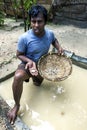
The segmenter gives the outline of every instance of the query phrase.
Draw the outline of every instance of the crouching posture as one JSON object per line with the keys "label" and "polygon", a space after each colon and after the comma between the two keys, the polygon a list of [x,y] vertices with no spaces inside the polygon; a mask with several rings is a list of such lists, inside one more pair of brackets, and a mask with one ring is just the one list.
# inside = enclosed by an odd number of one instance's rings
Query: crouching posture
{"label": "crouching posture", "polygon": [[51,45],[51,44],[57,49],[59,54],[61,54],[63,50],[59,44],[57,39],[55,38],[54,33],[50,30],[45,28],[45,27],[47,20],[47,11],[43,6],[39,5],[36,5],[32,6],[28,13],[29,15],[31,25],[31,29],[30,29],[19,37],[18,43],[17,46],[17,56],[21,61],[21,63],[19,64],[14,76],[13,85],[12,83],[13,95],[15,103],[14,107],[7,113],[7,115],[10,121],[10,123],[12,123],[14,124],[18,112],[20,107],[20,101],[23,89],[23,81],[28,82],[30,77],[31,77],[33,82],[36,86],[40,86],[43,80],[43,79],[38,72],[37,67],[37,63],[41,56],[48,53],[49,49]]}

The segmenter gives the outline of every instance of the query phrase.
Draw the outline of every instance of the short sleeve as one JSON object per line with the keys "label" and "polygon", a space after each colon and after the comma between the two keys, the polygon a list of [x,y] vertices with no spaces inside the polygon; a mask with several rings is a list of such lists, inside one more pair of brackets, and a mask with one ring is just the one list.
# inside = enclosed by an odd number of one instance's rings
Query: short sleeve
{"label": "short sleeve", "polygon": [[53,32],[51,31],[53,30],[49,30],[48,32],[48,36],[51,43],[53,43],[55,40],[56,39]]}
{"label": "short sleeve", "polygon": [[26,46],[25,41],[22,35],[18,40],[17,49],[19,51],[24,53],[26,50]]}

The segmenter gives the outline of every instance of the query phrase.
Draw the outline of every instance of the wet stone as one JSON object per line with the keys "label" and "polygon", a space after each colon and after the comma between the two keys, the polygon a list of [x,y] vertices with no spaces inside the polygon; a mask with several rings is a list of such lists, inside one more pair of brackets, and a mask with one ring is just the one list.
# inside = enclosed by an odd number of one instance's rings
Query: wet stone
{"label": "wet stone", "polygon": [[10,108],[8,105],[0,95],[0,130],[30,130],[27,125],[22,122],[22,121],[18,116],[17,118],[14,125],[11,125],[7,117],[7,115],[6,115]]}
{"label": "wet stone", "polygon": [[9,107],[4,100],[0,97],[0,130],[14,130],[14,128],[15,126],[10,124],[10,121],[9,123],[7,116],[6,115],[7,111],[8,113]]}

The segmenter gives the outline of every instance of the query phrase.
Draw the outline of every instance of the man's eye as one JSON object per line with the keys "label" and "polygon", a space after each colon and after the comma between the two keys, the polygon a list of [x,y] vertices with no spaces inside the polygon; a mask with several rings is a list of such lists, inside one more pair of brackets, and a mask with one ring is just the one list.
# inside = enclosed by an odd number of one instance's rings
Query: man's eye
{"label": "man's eye", "polygon": [[38,23],[41,23],[42,21],[43,20],[39,20]]}
{"label": "man's eye", "polygon": [[39,20],[37,21],[32,21],[32,23],[35,23],[33,24],[37,23],[41,23],[42,21],[43,20]]}
{"label": "man's eye", "polygon": [[36,21],[32,21],[32,23],[36,23]]}

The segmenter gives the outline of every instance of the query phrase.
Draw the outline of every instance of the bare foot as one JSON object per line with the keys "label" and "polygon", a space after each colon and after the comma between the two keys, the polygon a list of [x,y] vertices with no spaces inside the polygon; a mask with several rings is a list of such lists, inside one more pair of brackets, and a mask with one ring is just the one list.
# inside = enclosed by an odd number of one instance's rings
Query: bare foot
{"label": "bare foot", "polygon": [[16,104],[7,114],[7,118],[8,117],[11,124],[14,124],[15,120],[17,116],[17,114],[19,110],[20,105],[17,106]]}

